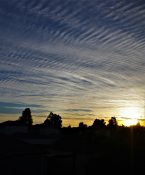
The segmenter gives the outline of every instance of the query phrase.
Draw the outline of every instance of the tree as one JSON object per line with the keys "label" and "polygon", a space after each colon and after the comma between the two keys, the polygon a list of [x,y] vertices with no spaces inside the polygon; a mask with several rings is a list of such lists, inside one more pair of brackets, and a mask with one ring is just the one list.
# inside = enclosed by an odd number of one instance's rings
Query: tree
{"label": "tree", "polygon": [[97,128],[104,128],[106,126],[105,123],[104,119],[95,119],[93,123],[92,127]]}
{"label": "tree", "polygon": [[32,120],[31,112],[30,108],[26,108],[22,113],[22,116],[19,117],[18,122],[20,125],[32,126],[33,121]]}
{"label": "tree", "polygon": [[117,121],[115,117],[110,117],[112,118],[108,121],[108,125],[106,125],[110,128],[116,128],[118,125]]}
{"label": "tree", "polygon": [[79,123],[79,128],[82,129],[88,128],[87,127],[87,125],[82,122]]}
{"label": "tree", "polygon": [[47,118],[44,122],[44,124],[43,122],[44,126],[46,126],[54,128],[61,128],[62,127],[62,123],[61,116],[58,115],[51,112],[50,113]]}

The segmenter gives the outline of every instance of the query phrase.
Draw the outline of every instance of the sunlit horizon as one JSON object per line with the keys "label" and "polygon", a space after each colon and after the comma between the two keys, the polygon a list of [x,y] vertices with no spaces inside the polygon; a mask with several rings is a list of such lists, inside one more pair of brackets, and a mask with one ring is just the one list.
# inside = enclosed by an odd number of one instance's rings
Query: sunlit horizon
{"label": "sunlit horizon", "polygon": [[89,126],[95,118],[102,118],[107,119],[114,116],[123,118],[144,119],[144,114],[143,110],[145,97],[145,61],[144,57],[145,53],[145,19],[145,3],[142,1],[121,1],[117,3],[113,0],[94,1],[86,0],[53,0],[45,1],[31,0],[31,3],[27,0],[21,0],[18,4],[17,0],[7,1],[9,0],[2,0],[0,4],[0,87],[0,120],[3,121],[9,119],[13,120],[19,116],[25,107],[30,107],[35,116],[34,123],[39,123],[48,115],[50,111],[61,115],[64,120],[65,125],[70,124],[77,126],[79,121],[87,122]]}
{"label": "sunlit horizon", "polygon": [[[145,126],[144,109],[145,108],[137,107],[123,107],[125,108],[121,108],[118,113],[116,112],[109,113],[105,115],[102,115],[101,112],[97,116],[97,112],[92,115],[92,114],[87,116],[87,115],[80,114],[78,113],[64,114],[58,111],[57,112],[53,111],[51,112],[53,112],[60,115],[62,118],[62,126],[65,127],[69,126],[76,127],[78,126],[80,122],[82,122],[87,125],[90,126],[92,125],[95,119],[104,119],[107,125],[108,122],[111,117],[116,117],[119,126],[125,125],[123,126],[130,126],[135,125],[139,123],[143,126]],[[45,113],[34,113],[32,108],[33,125],[34,124],[38,124],[43,123],[46,118],[49,114],[49,112]],[[7,115],[7,114],[0,115],[0,122],[3,122],[9,120],[17,120],[19,116],[20,116],[22,111],[18,114],[11,114]]]}

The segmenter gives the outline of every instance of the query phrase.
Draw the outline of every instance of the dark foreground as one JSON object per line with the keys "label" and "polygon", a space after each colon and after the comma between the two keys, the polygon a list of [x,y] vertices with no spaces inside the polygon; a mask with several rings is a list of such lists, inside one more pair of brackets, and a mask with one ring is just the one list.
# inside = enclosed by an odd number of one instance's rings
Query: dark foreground
{"label": "dark foreground", "polygon": [[25,134],[16,134],[12,136],[1,134],[0,137],[0,175],[57,175],[61,174],[66,175],[77,175],[112,174],[110,175],[119,174],[144,174],[145,168],[145,129],[141,127],[135,128],[118,128],[114,130],[102,129],[104,130],[94,130],[90,129],[82,130],[69,128],[61,129],[60,134],[54,138],[49,136],[36,135],[31,133]]}

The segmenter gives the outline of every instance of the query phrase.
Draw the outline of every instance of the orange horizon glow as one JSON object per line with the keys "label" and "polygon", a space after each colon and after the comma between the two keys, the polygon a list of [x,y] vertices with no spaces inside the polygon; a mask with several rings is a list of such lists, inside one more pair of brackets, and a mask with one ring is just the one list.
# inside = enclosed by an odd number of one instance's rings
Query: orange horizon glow
{"label": "orange horizon glow", "polygon": [[[145,119],[143,118],[144,112],[144,108],[140,106],[135,105],[135,107],[131,106],[127,107],[123,107],[119,109],[109,110],[103,110],[103,107],[101,110],[93,111],[91,114],[93,115],[88,115],[84,112],[85,113],[66,113],[62,113],[58,111],[57,114],[59,114],[62,118],[62,126],[65,127],[69,126],[70,124],[72,127],[76,127],[79,126],[79,123],[82,122],[88,126],[91,126],[96,118],[100,119],[104,119],[107,125],[110,118],[112,117],[116,117],[117,121],[119,126],[123,125],[126,126],[130,126],[135,125],[139,122],[141,126],[145,126]],[[33,120],[33,124],[36,124],[43,123],[46,118],[47,117],[49,112],[47,113],[40,113],[42,114],[36,113],[32,113]],[[0,115],[0,121],[3,122],[7,120],[16,120],[18,119],[18,115],[14,114],[2,114],[4,115]]]}

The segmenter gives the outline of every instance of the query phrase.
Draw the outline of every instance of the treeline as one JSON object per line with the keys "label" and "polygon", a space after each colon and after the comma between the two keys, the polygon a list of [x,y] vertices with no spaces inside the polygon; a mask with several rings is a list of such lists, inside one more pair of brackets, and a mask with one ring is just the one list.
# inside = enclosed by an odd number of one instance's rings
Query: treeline
{"label": "treeline", "polygon": [[[30,108],[26,108],[22,113],[22,115],[17,119],[19,120],[13,121],[6,121],[0,124],[0,125],[4,125],[2,126],[6,125],[13,126],[13,125],[18,126],[28,126],[30,129],[33,125],[34,127],[33,122],[33,121]],[[62,126],[62,121],[61,116],[58,115],[51,112],[50,113],[44,122],[40,124],[37,124],[37,126],[42,126],[46,127],[44,126],[55,128],[61,128]]]}
{"label": "treeline", "polygon": [[[17,119],[19,120],[13,121],[6,121],[2,123],[0,123],[0,125],[8,125],[13,126],[11,125],[20,126],[28,126],[30,129],[33,126],[38,127],[42,127],[59,128],[57,129],[62,128],[62,117],[59,115],[55,114],[52,112],[50,112],[50,113],[44,121],[43,123],[39,124],[33,125],[33,121],[30,108],[26,108],[23,112],[22,110],[22,115]],[[90,125],[89,127],[101,129],[102,128],[108,127],[109,128],[114,128],[118,127],[118,123],[116,117],[112,117],[108,120],[107,125],[104,119],[95,119],[91,127]],[[87,125],[82,122],[80,122],[78,126],[78,128],[84,129],[88,127]],[[68,127],[69,128],[71,128],[70,124]],[[139,123],[136,125],[140,125]]]}
{"label": "treeline", "polygon": [[[93,128],[101,128],[99,129],[107,127],[112,128],[116,128],[118,125],[117,119],[115,117],[111,117],[109,120],[107,126],[105,120],[103,119],[95,119],[92,125]],[[82,122],[79,123],[79,128],[87,128],[87,125]]]}

